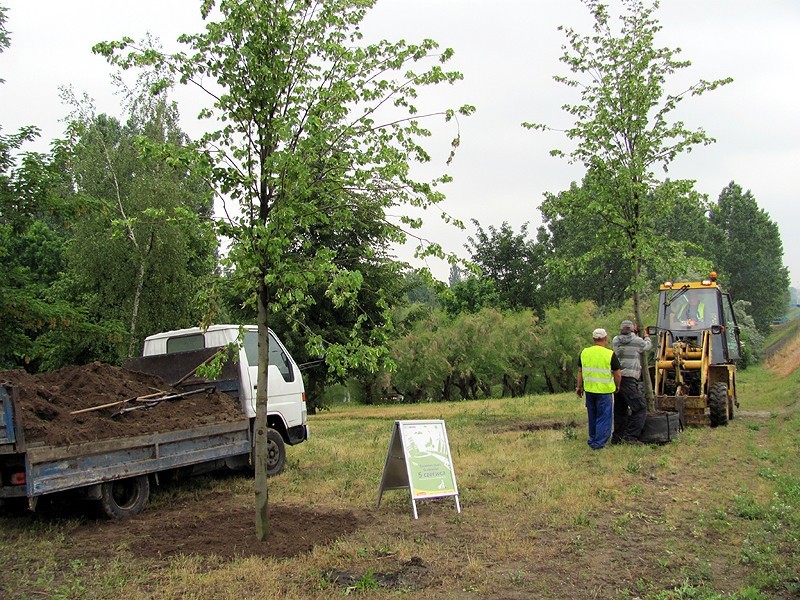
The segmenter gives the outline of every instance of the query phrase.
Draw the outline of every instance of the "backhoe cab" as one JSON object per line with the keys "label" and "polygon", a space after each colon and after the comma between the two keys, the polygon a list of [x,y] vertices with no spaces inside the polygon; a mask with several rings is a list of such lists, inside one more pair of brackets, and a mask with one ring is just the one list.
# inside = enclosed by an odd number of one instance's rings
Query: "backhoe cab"
{"label": "backhoe cab", "polygon": [[656,360],[650,371],[654,384],[655,406],[658,411],[678,411],[684,425],[701,426],[710,425],[714,427],[727,424],[734,416],[734,408],[739,406],[736,394],[736,361],[741,358],[739,331],[734,314],[730,295],[722,291],[716,280],[716,274],[712,273],[710,278],[699,282],[676,283],[668,282],[661,285],[657,327],[648,327],[648,335],[657,335]]}

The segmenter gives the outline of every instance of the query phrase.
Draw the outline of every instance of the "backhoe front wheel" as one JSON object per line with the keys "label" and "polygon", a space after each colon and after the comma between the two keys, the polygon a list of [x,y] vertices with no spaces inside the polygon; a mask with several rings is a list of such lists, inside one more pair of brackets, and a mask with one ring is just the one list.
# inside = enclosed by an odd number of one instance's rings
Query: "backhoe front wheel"
{"label": "backhoe front wheel", "polygon": [[710,423],[712,427],[723,426],[727,425],[729,420],[728,387],[726,383],[722,382],[717,382],[710,387],[709,394]]}

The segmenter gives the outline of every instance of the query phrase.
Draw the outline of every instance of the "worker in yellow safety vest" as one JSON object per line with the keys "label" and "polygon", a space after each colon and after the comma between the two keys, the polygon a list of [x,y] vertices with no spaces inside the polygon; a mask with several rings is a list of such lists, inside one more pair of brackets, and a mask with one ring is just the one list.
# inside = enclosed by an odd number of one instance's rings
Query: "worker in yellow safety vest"
{"label": "worker in yellow safety vest", "polygon": [[693,325],[705,323],[705,302],[696,294],[690,294],[687,299],[682,299],[673,310],[674,311],[670,319],[671,325],[684,324],[684,323]]}
{"label": "worker in yellow safety vest", "polygon": [[592,335],[594,344],[581,352],[578,365],[576,394],[580,397],[585,396],[588,415],[588,445],[595,450],[603,449],[611,438],[613,419],[613,394],[619,391],[622,375],[620,362],[614,351],[606,347],[608,342],[608,334],[604,328],[596,328]]}

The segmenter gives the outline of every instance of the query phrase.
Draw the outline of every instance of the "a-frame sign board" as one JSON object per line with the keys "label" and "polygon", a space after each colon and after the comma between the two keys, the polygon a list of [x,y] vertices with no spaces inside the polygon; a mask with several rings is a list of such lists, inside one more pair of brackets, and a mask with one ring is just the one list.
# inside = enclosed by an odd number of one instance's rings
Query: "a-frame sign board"
{"label": "a-frame sign board", "polygon": [[382,495],[385,490],[410,489],[414,519],[418,519],[416,500],[440,497],[454,496],[456,508],[460,514],[460,506],[456,481],[444,420],[415,420],[413,421],[395,421],[380,486],[377,505],[380,505]]}

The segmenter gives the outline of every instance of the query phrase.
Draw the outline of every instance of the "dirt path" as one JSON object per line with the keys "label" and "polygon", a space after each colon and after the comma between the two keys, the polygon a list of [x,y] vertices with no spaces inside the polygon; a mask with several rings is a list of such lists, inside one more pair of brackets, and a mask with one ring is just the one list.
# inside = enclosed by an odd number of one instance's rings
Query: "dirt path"
{"label": "dirt path", "polygon": [[766,366],[782,377],[792,374],[800,365],[800,335],[795,335],[794,338],[776,353],[768,358],[765,362]]}

